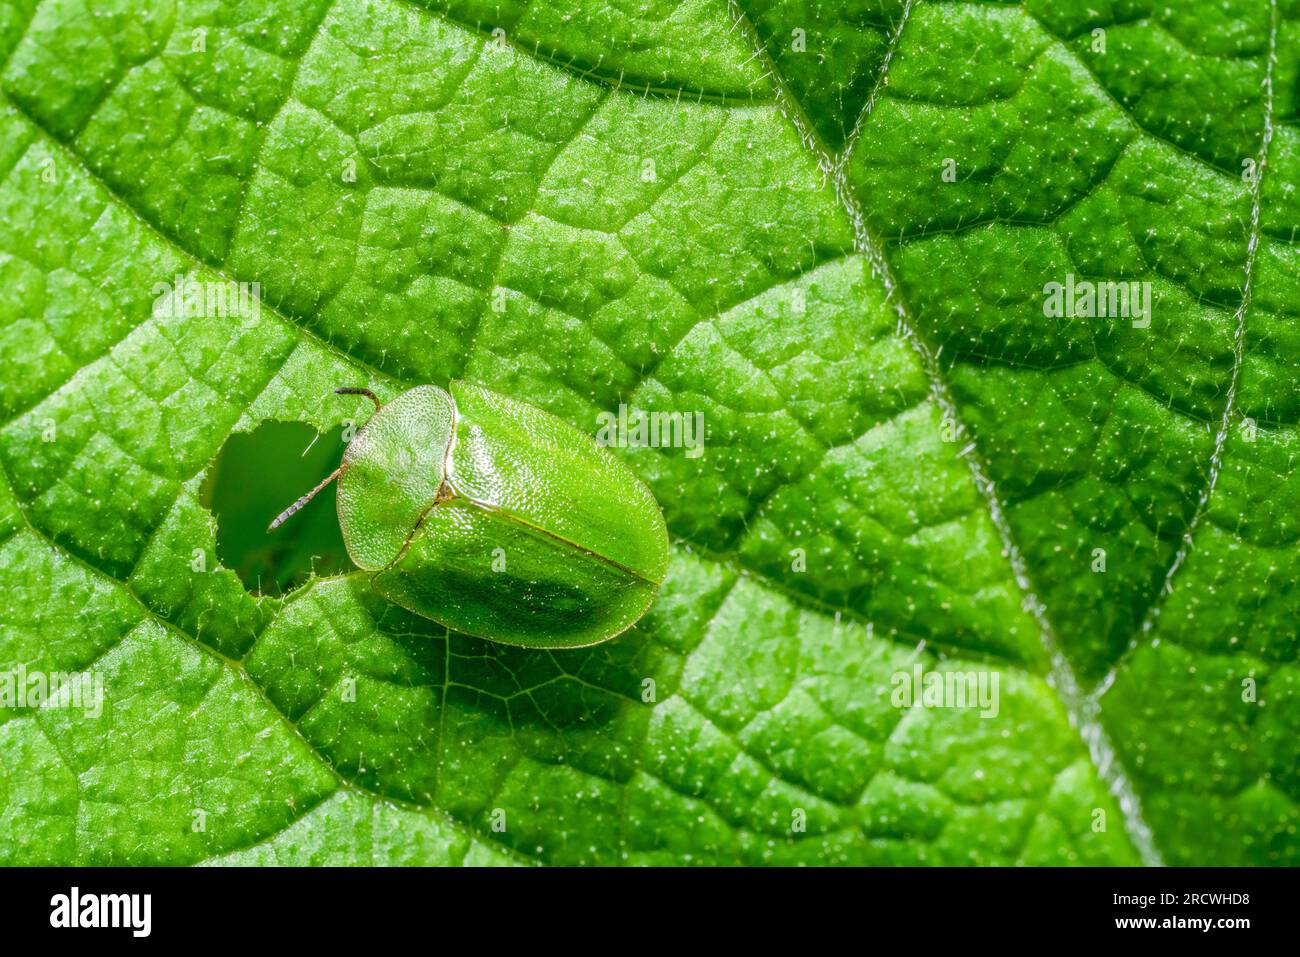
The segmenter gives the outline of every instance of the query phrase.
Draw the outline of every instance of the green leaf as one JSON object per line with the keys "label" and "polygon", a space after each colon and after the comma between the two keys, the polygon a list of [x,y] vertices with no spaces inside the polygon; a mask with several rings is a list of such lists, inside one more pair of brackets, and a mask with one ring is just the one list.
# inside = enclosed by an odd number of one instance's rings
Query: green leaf
{"label": "green leaf", "polygon": [[[965,4],[883,0],[836,9],[802,0],[652,2],[323,0],[230,3],[15,0],[0,14],[0,509],[0,667],[6,675],[87,672],[103,682],[102,708],[6,699],[0,711],[0,859],[8,863],[1300,863],[1300,675],[1297,669],[1300,319],[1300,3],[1293,1]],[[325,435],[366,414],[366,400],[331,397],[336,385],[367,386],[382,395],[458,377],[477,380],[590,428],[618,407],[704,415],[706,447],[618,449],[656,492],[675,540],[670,576],[652,612],[631,633],[591,650],[537,653],[458,636],[383,602],[359,572],[298,580],[281,568],[262,595],[227,553],[241,507],[211,490],[227,442],[266,450],[265,423],[302,423]],[[1045,315],[1044,285],[1078,279],[1151,283],[1150,324]],[[893,691],[916,670],[998,677],[997,708],[896,708]],[[160,307],[160,283],[259,283],[260,312],[195,315]]]}

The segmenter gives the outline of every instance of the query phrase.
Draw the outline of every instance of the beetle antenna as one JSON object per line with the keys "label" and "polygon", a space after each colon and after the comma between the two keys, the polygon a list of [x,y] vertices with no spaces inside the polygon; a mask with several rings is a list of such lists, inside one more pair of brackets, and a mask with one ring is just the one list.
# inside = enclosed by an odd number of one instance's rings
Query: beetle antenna
{"label": "beetle antenna", "polygon": [[343,395],[363,395],[369,398],[375,405],[377,412],[382,406],[380,400],[373,392],[365,388],[353,387],[341,387],[334,390],[336,394]]}
{"label": "beetle antenna", "polygon": [[313,489],[295,502],[276,517],[268,526],[267,533],[272,532],[311,501],[314,497],[338,477],[343,470],[343,466],[341,466],[323,480]]}

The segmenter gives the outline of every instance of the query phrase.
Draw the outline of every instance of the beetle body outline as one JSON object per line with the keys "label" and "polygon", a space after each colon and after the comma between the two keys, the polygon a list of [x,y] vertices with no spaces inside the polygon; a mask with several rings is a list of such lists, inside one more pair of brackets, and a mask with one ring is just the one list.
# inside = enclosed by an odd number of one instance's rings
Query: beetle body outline
{"label": "beetle body outline", "polygon": [[589,435],[544,410],[462,380],[453,380],[446,391],[434,385],[415,386],[385,404],[366,389],[337,390],[344,394],[366,394],[376,403],[376,413],[351,437],[338,470],[272,522],[273,530],[334,479],[338,480],[337,511],[345,546],[353,563],[371,575],[371,585],[389,601],[458,632],[521,647],[553,649],[583,647],[607,641],[626,631],[648,611],[666,575],[669,556],[667,527],[652,494],[632,470]]}

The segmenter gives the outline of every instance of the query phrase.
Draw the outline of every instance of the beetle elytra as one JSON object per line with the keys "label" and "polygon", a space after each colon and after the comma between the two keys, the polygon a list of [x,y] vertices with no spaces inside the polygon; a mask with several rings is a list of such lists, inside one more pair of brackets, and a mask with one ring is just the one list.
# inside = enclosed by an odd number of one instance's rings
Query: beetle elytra
{"label": "beetle elytra", "polygon": [[667,528],[653,494],[629,468],[593,438],[540,408],[462,381],[452,381],[447,391],[432,385],[414,387],[385,404],[367,389],[340,388],[337,393],[367,395],[377,411],[348,443],[339,468],[270,523],[271,532],[337,479],[337,515],[350,559],[372,575],[371,583],[387,600],[454,630],[511,645],[536,648],[573,648],[599,643],[622,633],[646,613],[663,581],[669,560]]}

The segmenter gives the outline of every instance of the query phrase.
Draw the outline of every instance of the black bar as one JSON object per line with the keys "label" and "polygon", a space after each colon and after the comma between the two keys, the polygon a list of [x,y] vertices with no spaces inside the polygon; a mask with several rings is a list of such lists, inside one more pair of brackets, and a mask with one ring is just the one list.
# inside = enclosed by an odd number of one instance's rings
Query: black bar
{"label": "black bar", "polygon": [[[1192,935],[1223,945],[1292,931],[1297,911],[1296,871],[1284,869],[676,869],[103,869],[0,869],[0,918],[9,933],[67,939],[69,934],[128,945],[141,940],[262,945],[282,937],[297,949],[316,943],[334,948],[353,941],[372,950],[398,944],[396,935],[429,933],[431,951],[458,938],[464,946],[479,938],[494,950],[514,935],[531,947],[560,939],[659,951],[689,932],[707,938],[716,930],[730,941],[816,928],[817,936],[842,932],[861,945],[910,938],[918,944],[979,934],[987,942],[1054,933],[1058,942],[1097,939],[1188,940]],[[86,920],[118,910],[120,927],[52,927],[69,921],[73,887]],[[99,895],[148,895],[148,936],[143,935],[144,898],[103,900]],[[1118,925],[1131,920],[1152,922],[1150,926]]]}

